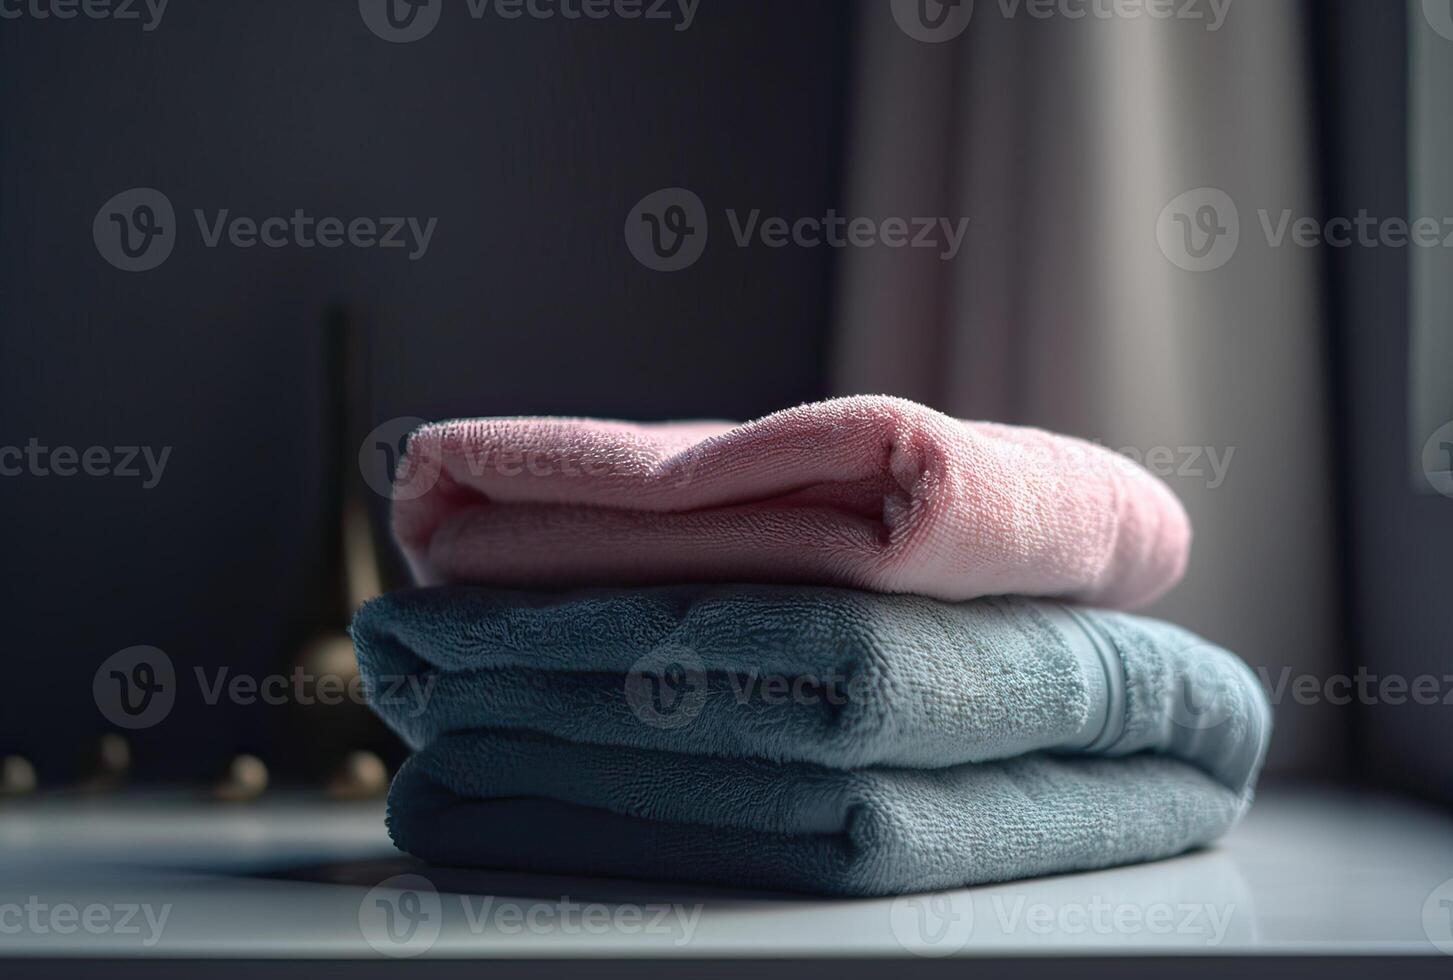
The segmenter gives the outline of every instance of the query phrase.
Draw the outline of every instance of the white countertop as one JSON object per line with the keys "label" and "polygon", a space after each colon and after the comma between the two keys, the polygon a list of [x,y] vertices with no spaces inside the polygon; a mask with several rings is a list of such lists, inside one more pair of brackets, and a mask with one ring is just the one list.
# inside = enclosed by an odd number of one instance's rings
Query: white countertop
{"label": "white countertop", "polygon": [[0,803],[0,956],[434,957],[629,957],[1003,955],[1059,953],[1236,954],[1453,953],[1453,818],[1437,810],[1390,799],[1335,791],[1265,791],[1239,829],[1213,849],[1145,865],[894,899],[838,900],[634,882],[430,868],[396,852],[384,834],[381,803],[345,804],[282,796],[250,804],[215,804],[176,794],[45,797]]}

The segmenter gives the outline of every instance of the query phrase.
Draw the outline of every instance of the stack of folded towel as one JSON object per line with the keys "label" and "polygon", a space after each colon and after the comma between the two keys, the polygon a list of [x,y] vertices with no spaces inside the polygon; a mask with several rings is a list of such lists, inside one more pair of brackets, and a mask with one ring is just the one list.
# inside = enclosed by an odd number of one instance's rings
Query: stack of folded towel
{"label": "stack of folded towel", "polygon": [[[1219,837],[1246,811],[1269,736],[1269,708],[1253,674],[1234,656],[1174,626],[1114,611],[1154,600],[1182,575],[1191,538],[1184,511],[1163,483],[1122,457],[1085,442],[1032,429],[959,421],[899,398],[859,397],[810,404],[749,423],[636,424],[557,418],[480,419],[425,426],[409,439],[393,530],[422,587],[366,604],[352,629],[372,705],[415,751],[390,788],[389,829],[398,846],[431,862],[536,871],[688,880],[878,896],[1167,857]],[[427,704],[392,692],[428,690]]]}

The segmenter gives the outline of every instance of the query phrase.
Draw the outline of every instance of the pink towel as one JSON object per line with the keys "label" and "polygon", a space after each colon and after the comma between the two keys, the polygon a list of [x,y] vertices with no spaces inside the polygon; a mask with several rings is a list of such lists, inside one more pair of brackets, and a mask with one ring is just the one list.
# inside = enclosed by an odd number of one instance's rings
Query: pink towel
{"label": "pink towel", "polygon": [[494,418],[427,424],[412,435],[395,490],[393,528],[417,578],[423,583],[460,582],[519,587],[626,585],[713,580],[818,583],[960,600],[992,594],[1058,595],[1102,606],[1133,608],[1157,598],[1180,578],[1187,560],[1191,530],[1182,507],[1166,485],[1134,463],[1094,444],[1034,429],[956,420],[912,402],[891,397],[859,396],[803,405],[750,423],[682,422],[645,424],[570,418]]}

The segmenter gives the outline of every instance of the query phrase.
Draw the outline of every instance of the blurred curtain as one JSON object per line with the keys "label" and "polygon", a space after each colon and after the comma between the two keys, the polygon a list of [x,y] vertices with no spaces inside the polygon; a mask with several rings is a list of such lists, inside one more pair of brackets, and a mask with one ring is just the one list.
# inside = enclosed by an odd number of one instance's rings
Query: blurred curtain
{"label": "blurred curtain", "polygon": [[[1326,363],[1317,250],[1267,244],[1256,210],[1316,214],[1315,144],[1305,8],[1294,0],[1237,4],[1213,32],[1206,21],[1035,17],[981,0],[962,35],[943,43],[924,43],[901,30],[887,1],[860,4],[858,71],[851,119],[847,206],[851,215],[968,217],[965,245],[950,261],[925,248],[846,249],[840,271],[833,384],[839,392],[884,392],[914,398],[961,417],[988,418],[1054,428],[1144,454],[1157,448],[1197,530],[1187,581],[1152,610],[1235,650],[1270,680],[1341,670],[1325,388]],[[1240,242],[1230,260],[1212,271],[1188,271],[1172,263],[1157,245],[1157,216],[1179,194],[1202,186],[1224,190],[1240,213]],[[1343,756],[1342,727],[1327,706],[1296,706],[1286,696],[1279,705],[1271,769],[1329,773]],[[1218,484],[1206,457],[1213,449],[1225,467]]]}
{"label": "blurred curtain", "polygon": [[[1406,66],[1397,58],[1384,71],[1403,69],[1407,91],[1408,212],[1410,216],[1453,216],[1453,186],[1446,161],[1453,157],[1453,114],[1448,113],[1448,93],[1453,90],[1453,5],[1409,0],[1405,12],[1390,11],[1378,17],[1381,34],[1406,24]],[[1435,492],[1434,482],[1424,471],[1430,464],[1446,474],[1453,466],[1447,445],[1453,438],[1447,426],[1453,425],[1453,273],[1448,247],[1409,249],[1410,273],[1409,405],[1411,419],[1407,457],[1414,490],[1424,494]],[[1372,30],[1353,19],[1369,15],[1347,11],[1339,22],[1339,38],[1356,41],[1346,30]],[[1436,444],[1424,459],[1428,442],[1442,429]],[[1447,496],[1450,481],[1446,477],[1436,485]]]}

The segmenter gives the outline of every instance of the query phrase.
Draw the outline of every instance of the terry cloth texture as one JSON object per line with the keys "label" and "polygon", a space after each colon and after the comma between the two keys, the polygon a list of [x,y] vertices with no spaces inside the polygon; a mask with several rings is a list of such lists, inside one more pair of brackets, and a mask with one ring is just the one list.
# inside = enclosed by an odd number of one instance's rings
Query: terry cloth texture
{"label": "terry cloth texture", "polygon": [[956,603],[830,588],[732,585],[550,595],[457,587],[398,592],[364,606],[353,628],[370,702],[419,751],[401,771],[390,792],[390,830],[399,846],[430,861],[517,869],[697,880],[853,895],[887,894],[1105,866],[1171,855],[1223,835],[1248,805],[1269,735],[1269,707],[1253,675],[1238,659],[1181,629],[1145,618],[1011,598]]}
{"label": "terry cloth texture", "polygon": [[1062,758],[1036,753],[1007,760],[928,770],[875,768],[854,771],[573,744],[525,733],[473,732],[443,737],[405,763],[390,791],[388,825],[396,845],[430,862],[528,871],[694,881],[859,896],[913,892],[1109,866],[1170,856],[1220,837],[1242,813],[1246,800],[1188,764],[1152,754],[1120,758]]}
{"label": "terry cloth texture", "polygon": [[959,603],[824,587],[708,585],[550,594],[448,586],[392,593],[363,606],[352,630],[370,703],[413,748],[422,748],[443,734],[479,728],[525,729],[577,743],[715,756],[808,762],[841,769],[875,766],[931,768],[1006,758],[1035,750],[1121,755],[1150,750],[1200,767],[1236,794],[1249,790],[1269,734],[1269,707],[1255,676],[1237,657],[1176,626],[1132,614],[1081,609],[1009,596]]}
{"label": "terry cloth texture", "polygon": [[664,584],[688,580],[827,584],[956,600],[1001,594],[1060,596],[1099,606],[1131,609],[1157,598],[1180,578],[1187,561],[1191,529],[1181,504],[1162,482],[1138,465],[1091,443],[1035,429],[957,420],[902,398],[859,396],[808,404],[741,425],[725,422],[631,423],[571,418],[486,418],[425,425],[411,436],[396,484],[392,525],[414,573],[421,584],[466,583],[519,587]]}

